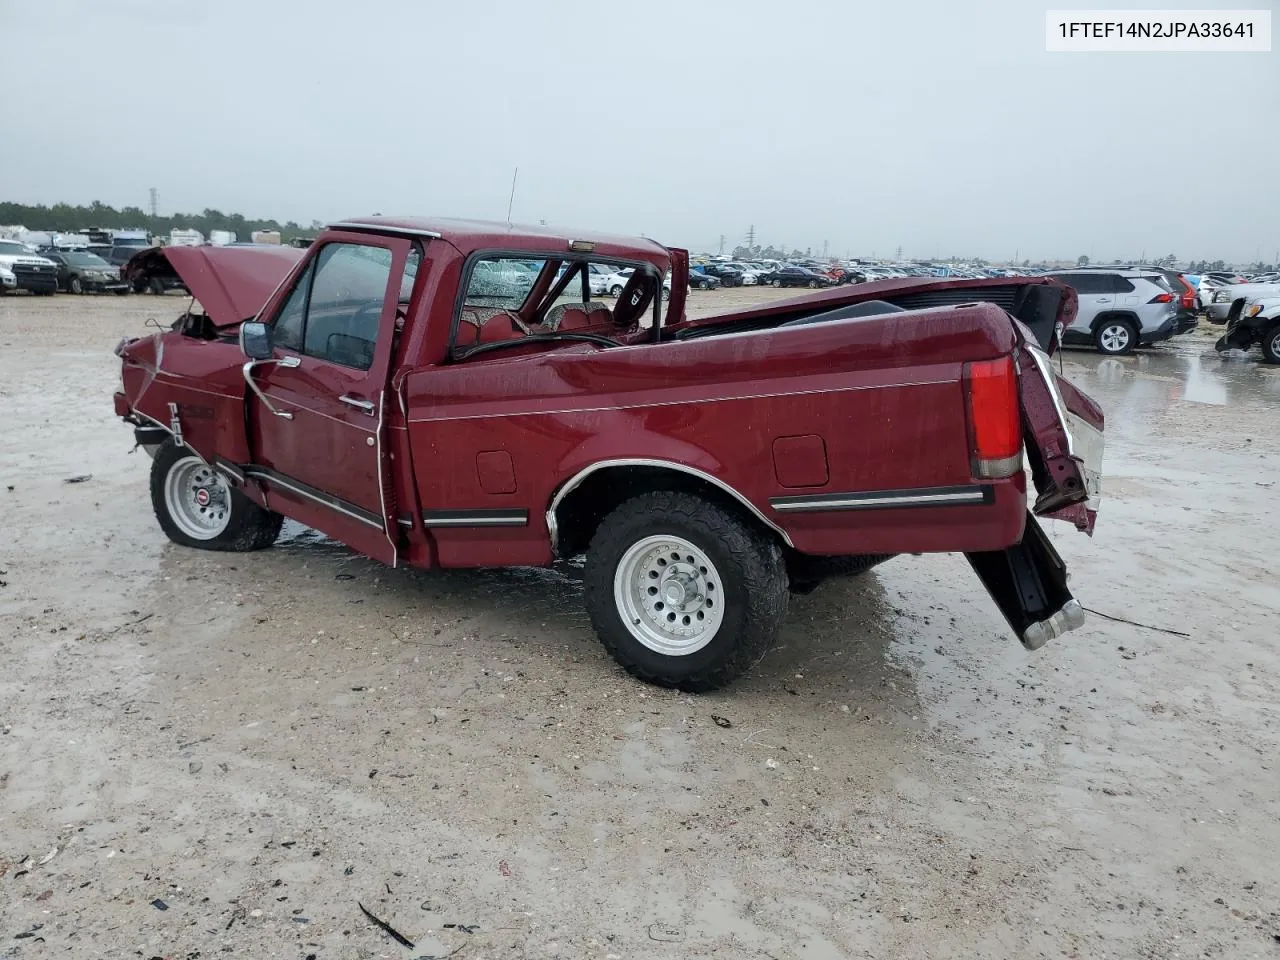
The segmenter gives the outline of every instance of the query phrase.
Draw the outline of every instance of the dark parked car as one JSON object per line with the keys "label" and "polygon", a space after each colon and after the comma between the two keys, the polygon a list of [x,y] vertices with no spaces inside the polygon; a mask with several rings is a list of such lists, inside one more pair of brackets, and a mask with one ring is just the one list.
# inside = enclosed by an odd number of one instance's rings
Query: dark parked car
{"label": "dark parked car", "polygon": [[108,258],[112,264],[117,265],[126,284],[130,286],[134,293],[149,293],[162,295],[172,290],[186,290],[185,286],[177,276],[170,271],[162,272],[152,272],[147,276],[140,276],[141,271],[130,271],[129,264],[137,257],[150,251],[164,249],[159,247],[131,245],[114,245]]}
{"label": "dark parked car", "polygon": [[111,292],[125,295],[129,287],[121,280],[119,270],[97,255],[88,252],[61,250],[51,250],[40,254],[58,265],[58,289],[76,294],[91,292]]}
{"label": "dark parked car", "polygon": [[706,275],[717,278],[723,287],[738,287],[743,285],[744,279],[742,272],[723,264],[708,264],[701,268]]}
{"label": "dark parked car", "polygon": [[758,282],[776,287],[787,287],[794,286],[814,288],[834,285],[832,279],[821,273],[807,268],[795,266],[784,266],[761,276]]}
{"label": "dark parked car", "polygon": [[136,254],[143,250],[149,249],[151,245],[138,241],[126,241],[112,244],[102,256],[112,265],[118,268],[122,268]]}
{"label": "dark parked car", "polygon": [[721,280],[717,277],[695,270],[691,270],[689,274],[689,284],[691,289],[707,290],[712,289],[718,289],[721,285]]}

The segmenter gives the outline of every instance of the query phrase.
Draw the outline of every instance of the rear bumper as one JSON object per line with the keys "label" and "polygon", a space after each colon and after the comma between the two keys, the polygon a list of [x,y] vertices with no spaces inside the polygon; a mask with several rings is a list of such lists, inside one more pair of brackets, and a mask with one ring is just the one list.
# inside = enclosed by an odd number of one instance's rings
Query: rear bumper
{"label": "rear bumper", "polygon": [[1144,331],[1140,334],[1139,342],[1144,345],[1148,345],[1170,339],[1175,335],[1176,323],[1175,318],[1171,317],[1165,321],[1156,329],[1152,331]]}

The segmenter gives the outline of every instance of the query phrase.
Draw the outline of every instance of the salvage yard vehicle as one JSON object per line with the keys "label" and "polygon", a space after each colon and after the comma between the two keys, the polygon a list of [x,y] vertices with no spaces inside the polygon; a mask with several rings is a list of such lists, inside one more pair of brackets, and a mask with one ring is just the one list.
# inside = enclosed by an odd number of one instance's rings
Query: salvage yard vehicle
{"label": "salvage yard vehicle", "polygon": [[1214,292],[1210,302],[1206,307],[1206,314],[1209,322],[1218,325],[1228,324],[1239,315],[1247,303],[1256,298],[1280,295],[1280,282],[1263,280],[1220,286]]}
{"label": "salvage yard vehicle", "polygon": [[57,281],[59,289],[75,294],[90,292],[113,292],[117,294],[128,294],[129,288],[121,279],[118,269],[97,255],[87,252],[68,250],[46,252],[42,255],[57,265]]}
{"label": "salvage yard vehicle", "polygon": [[[152,458],[151,500],[162,531],[175,543],[212,550],[247,551],[271,546],[287,516],[386,564],[434,568],[540,566],[585,554],[585,602],[599,638],[624,669],[645,681],[696,692],[723,686],[762,659],[780,628],[791,592],[807,591],[829,576],[857,573],[902,552],[963,552],[1023,645],[1031,650],[1083,622],[1083,610],[1067,588],[1065,567],[1035,517],[1060,518],[1091,534],[1096,517],[1104,421],[1099,407],[1051,369],[1058,331],[1075,317],[1071,290],[1051,279],[897,280],[840,288],[713,317],[686,318],[688,254],[653,241],[483,222],[372,217],[331,225],[310,248],[168,248],[149,264],[181,275],[197,302],[166,331],[120,342],[123,384],[113,403]],[[592,301],[587,276],[591,263],[611,264],[628,276],[616,303]],[[487,279],[513,262],[541,265],[529,288],[495,290]],[[1039,494],[1028,510],[1027,468]]]}
{"label": "salvage yard vehicle", "polygon": [[46,257],[32,254],[24,244],[16,241],[0,240],[0,294],[13,290],[27,290],[34,294],[51,295],[57,291],[57,265]]}
{"label": "salvage yard vehicle", "polygon": [[1140,346],[1147,346],[1172,338],[1178,329],[1180,291],[1175,291],[1158,268],[1134,268],[1102,269],[1083,268],[1074,270],[1052,271],[1045,274],[1071,286],[1078,296],[1079,308],[1075,320],[1063,331],[1064,344],[1093,345],[1101,354],[1123,355]]}
{"label": "salvage yard vehicle", "polygon": [[1233,349],[1249,350],[1255,343],[1260,345],[1264,360],[1271,364],[1280,364],[1280,287],[1265,296],[1255,296],[1238,309],[1233,308],[1227,331],[1215,344],[1216,351],[1223,352]]}
{"label": "salvage yard vehicle", "polygon": [[799,266],[783,265],[773,271],[758,276],[757,282],[762,285],[766,284],[776,287],[802,287],[815,288],[831,286],[834,282],[830,277],[811,269]]}

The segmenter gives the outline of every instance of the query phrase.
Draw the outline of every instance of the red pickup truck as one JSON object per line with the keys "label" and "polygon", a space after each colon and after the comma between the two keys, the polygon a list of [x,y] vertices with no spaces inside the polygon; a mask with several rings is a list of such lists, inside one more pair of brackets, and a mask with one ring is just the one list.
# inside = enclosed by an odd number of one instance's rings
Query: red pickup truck
{"label": "red pickup truck", "polygon": [[[647,681],[698,692],[721,686],[760,660],[777,633],[791,592],[810,590],[826,576],[855,573],[902,552],[964,552],[1023,645],[1032,649],[1083,621],[1061,562],[1034,516],[1062,518],[1091,533],[1096,514],[1103,420],[1099,407],[1054,373],[1049,358],[1076,309],[1073,292],[1048,278],[886,281],[836,289],[694,321],[685,317],[688,253],[647,240],[468,221],[368,218],[330,225],[310,248],[173,248],[154,254],[139,268],[178,277],[194,299],[169,331],[120,342],[124,381],[114,406],[152,456],[151,497],[162,530],[178,544],[217,551],[269,547],[288,516],[382,562],[428,568],[539,565],[585,554],[585,603],[602,642],[629,672]],[[605,303],[592,298],[591,276],[629,269],[625,290]],[[1038,494],[1028,507],[1027,472]]]}

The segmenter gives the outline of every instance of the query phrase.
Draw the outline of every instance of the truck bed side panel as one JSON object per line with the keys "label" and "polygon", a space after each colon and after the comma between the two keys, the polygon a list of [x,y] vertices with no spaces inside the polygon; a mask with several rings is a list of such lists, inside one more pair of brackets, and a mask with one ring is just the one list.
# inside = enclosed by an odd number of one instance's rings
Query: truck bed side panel
{"label": "truck bed side panel", "polygon": [[[595,462],[634,459],[665,461],[691,466],[732,486],[788,535],[797,549],[817,553],[1000,549],[1020,537],[1024,515],[1023,478],[975,484],[970,474],[962,375],[963,361],[1006,355],[1014,346],[1013,330],[1002,310],[983,305],[793,328],[600,351],[592,346],[561,347],[535,356],[485,358],[418,371],[405,384],[418,494],[444,565],[548,562],[551,557],[545,511],[559,485]],[[878,506],[795,511],[795,497],[879,494],[905,499],[918,489],[978,490],[964,505],[882,509]],[[826,480],[799,488],[780,483],[774,447],[778,438],[817,438],[827,460]],[[512,488],[485,489],[477,463],[495,451],[510,455],[514,473]]]}

